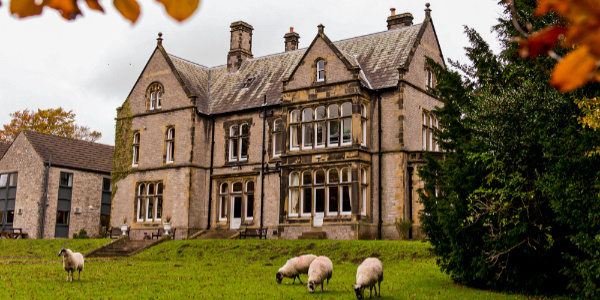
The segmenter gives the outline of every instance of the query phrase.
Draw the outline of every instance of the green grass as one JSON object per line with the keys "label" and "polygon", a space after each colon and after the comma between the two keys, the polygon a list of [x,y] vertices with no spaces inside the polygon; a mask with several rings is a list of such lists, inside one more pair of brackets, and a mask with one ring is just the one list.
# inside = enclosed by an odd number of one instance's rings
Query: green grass
{"label": "green grass", "polygon": [[[0,240],[0,299],[17,298],[30,298],[155,299],[205,298],[252,299],[355,299],[351,284],[355,283],[356,267],[367,256],[378,256],[384,264],[384,280],[382,284],[382,299],[527,299],[521,295],[509,295],[474,289],[453,283],[450,278],[439,270],[429,250],[429,244],[420,242],[370,241],[244,240],[212,240],[168,241],[147,250],[134,257],[121,259],[87,259],[81,281],[65,282],[66,272],[62,270],[61,258],[56,255],[61,248],[67,248],[84,253],[110,240]],[[288,258],[303,253],[329,256],[335,265],[328,292],[309,294],[306,285],[292,284],[290,279],[284,279],[283,284],[276,284],[275,274]],[[301,275],[301,279],[306,283],[307,275]]]}

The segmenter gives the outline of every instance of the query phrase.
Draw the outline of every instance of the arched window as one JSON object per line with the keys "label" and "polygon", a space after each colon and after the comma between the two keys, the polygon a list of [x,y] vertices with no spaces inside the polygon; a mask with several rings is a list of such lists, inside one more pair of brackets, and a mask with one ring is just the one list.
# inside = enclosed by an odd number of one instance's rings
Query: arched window
{"label": "arched window", "polygon": [[301,209],[302,207],[301,214],[303,216],[310,216],[312,212],[312,175],[312,171],[304,171],[302,174],[302,188]]}
{"label": "arched window", "polygon": [[299,177],[299,172],[292,172],[289,177],[289,211],[288,215],[291,217],[298,217],[299,213],[299,186],[300,182]]}
{"label": "arched window", "polygon": [[299,122],[300,122],[300,112],[299,110],[295,110],[291,112],[290,117],[290,150],[294,151],[295,150],[299,150],[300,148],[300,144],[301,138]]}
{"label": "arched window", "polygon": [[137,220],[138,222],[142,222],[144,221],[145,209],[145,201],[146,189],[145,184],[142,183],[138,185],[137,194]]}
{"label": "arched window", "polygon": [[171,127],[167,129],[166,144],[166,152],[167,150],[166,157],[166,163],[173,163],[174,161],[174,154],[175,148],[174,150],[175,132],[175,128]]}
{"label": "arched window", "polygon": [[161,180],[157,182],[143,183],[138,184],[137,189],[137,199],[136,203],[137,209],[137,222],[156,222],[161,221],[163,205],[163,184]]}
{"label": "arched window", "polygon": [[347,215],[351,214],[351,172],[350,168],[343,168],[341,171],[341,182],[340,186],[341,200],[341,215]]}
{"label": "arched window", "polygon": [[242,186],[243,188],[242,182],[236,182],[232,184],[232,193],[242,193]]}
{"label": "arched window", "polygon": [[132,147],[133,155],[132,162],[132,166],[136,167],[139,163],[139,159],[140,155],[139,156],[140,142],[140,134],[139,132],[135,132],[133,138]]}
{"label": "arched window", "polygon": [[342,140],[341,144],[344,145],[350,145],[352,142],[352,104],[351,102],[347,102],[342,104],[341,108],[342,126]]}
{"label": "arched window", "polygon": [[323,59],[319,59],[316,64],[316,74],[317,82],[321,82],[325,81],[325,62]]}
{"label": "arched window", "polygon": [[228,184],[226,183],[222,183],[220,187],[219,194],[219,221],[226,221],[227,219],[228,209],[227,209],[229,201],[229,195]]}
{"label": "arched window", "polygon": [[425,71],[426,79],[426,88],[433,88],[434,86],[433,72],[432,71],[430,67],[426,67]]}
{"label": "arched window", "polygon": [[158,82],[154,82],[148,87],[147,92],[148,106],[147,106],[149,110],[154,110],[161,109],[162,107],[163,94],[164,94],[162,85]]}
{"label": "arched window", "polygon": [[338,104],[328,106],[328,125],[327,146],[330,147],[339,146],[339,121],[338,116],[339,118]]}
{"label": "arched window", "polygon": [[273,140],[273,155],[274,157],[279,156],[282,154],[282,134],[283,128],[282,119],[276,119],[273,124],[273,134],[272,132]]}
{"label": "arched window", "polygon": [[327,193],[327,215],[337,215],[339,210],[339,174],[337,169],[328,169]]}
{"label": "arched window", "polygon": [[246,181],[245,200],[245,220],[253,220],[254,212],[254,182],[252,181],[248,181],[247,183]]}
{"label": "arched window", "polygon": [[367,110],[365,105],[361,103],[361,145],[364,147],[368,146],[367,145],[367,132],[368,134],[367,127]]}
{"label": "arched window", "polygon": [[302,117],[302,135],[303,133],[302,142],[303,140],[302,147],[304,149],[312,149],[313,141],[313,123],[311,122],[313,119],[313,112],[312,108],[308,108],[303,110]]}

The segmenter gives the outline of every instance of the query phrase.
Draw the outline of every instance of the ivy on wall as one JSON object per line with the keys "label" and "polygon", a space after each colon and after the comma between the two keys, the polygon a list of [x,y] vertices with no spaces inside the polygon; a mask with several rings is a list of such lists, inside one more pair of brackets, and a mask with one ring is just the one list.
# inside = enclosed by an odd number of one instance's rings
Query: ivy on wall
{"label": "ivy on wall", "polygon": [[132,122],[133,116],[131,112],[128,97],[121,107],[117,108],[117,115],[115,133],[115,143],[113,161],[113,171],[111,175],[113,189],[111,198],[113,198],[117,190],[116,183],[127,176],[131,172],[130,168],[132,156],[132,141],[133,137],[132,126]]}

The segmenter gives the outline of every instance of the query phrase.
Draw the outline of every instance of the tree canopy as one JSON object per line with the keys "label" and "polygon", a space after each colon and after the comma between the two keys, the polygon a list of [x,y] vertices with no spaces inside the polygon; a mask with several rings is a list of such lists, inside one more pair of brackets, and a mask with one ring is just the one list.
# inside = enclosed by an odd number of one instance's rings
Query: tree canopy
{"label": "tree canopy", "polygon": [[[600,298],[600,176],[600,156],[596,151],[600,145],[600,135],[588,127],[582,127],[578,120],[583,114],[575,102],[579,99],[592,98],[600,92],[598,83],[590,83],[569,93],[561,93],[549,85],[556,60],[547,56],[523,60],[518,56],[519,44],[514,42],[520,34],[514,26],[509,4],[501,0],[506,14],[494,28],[502,42],[502,53],[495,54],[477,32],[469,28],[464,29],[472,44],[466,50],[471,63],[464,65],[452,62],[453,70],[446,70],[439,65],[435,67],[437,82],[435,92],[444,103],[444,107],[434,111],[443,130],[436,132],[440,147],[446,152],[443,160],[431,159],[418,171],[426,186],[418,191],[424,207],[421,215],[422,229],[432,243],[440,267],[458,282],[474,286],[534,294],[566,294],[583,299]],[[534,18],[535,0],[515,2],[518,17],[535,31],[563,21],[554,14]],[[558,55],[568,55],[571,49],[556,49]]]}
{"label": "tree canopy", "polygon": [[96,131],[90,131],[89,127],[80,126],[75,124],[75,113],[71,110],[67,111],[60,107],[56,109],[49,109],[43,110],[39,109],[35,112],[27,109],[9,114],[13,118],[9,124],[3,125],[4,130],[0,130],[0,141],[11,143],[22,130],[27,130],[75,139],[84,140],[93,142],[101,138],[101,133]]}

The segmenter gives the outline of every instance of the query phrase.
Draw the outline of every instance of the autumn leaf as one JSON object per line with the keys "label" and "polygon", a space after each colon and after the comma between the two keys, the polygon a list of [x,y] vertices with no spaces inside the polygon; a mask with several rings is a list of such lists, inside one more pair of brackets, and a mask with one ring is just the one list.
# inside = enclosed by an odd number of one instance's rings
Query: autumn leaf
{"label": "autumn leaf", "polygon": [[19,18],[24,18],[41,14],[43,9],[43,5],[38,5],[35,0],[11,0],[10,5],[10,11],[11,15],[15,15]]}
{"label": "autumn leaf", "polygon": [[584,85],[589,80],[591,75],[596,71],[596,59],[591,53],[589,47],[585,46],[582,46],[565,56],[555,67],[552,72],[551,85],[555,86],[559,91],[564,92],[572,91]]}
{"label": "autumn leaf", "polygon": [[113,3],[116,9],[127,19],[132,22],[132,24],[136,22],[140,14],[140,7],[137,1],[135,0],[114,0]]}
{"label": "autumn leaf", "polygon": [[560,36],[564,34],[568,30],[562,27],[556,26],[547,27],[542,30],[531,35],[529,39],[520,41],[519,49],[519,53],[522,58],[532,58],[537,56],[541,54],[547,54],[554,47]]}
{"label": "autumn leaf", "polygon": [[59,11],[62,17],[68,20],[72,20],[82,13],[81,12],[75,0],[47,0],[42,3],[47,6],[51,8]]}
{"label": "autumn leaf", "polygon": [[192,15],[198,7],[200,0],[155,0],[158,2],[163,4],[168,14],[176,20],[180,22],[186,19]]}
{"label": "autumn leaf", "polygon": [[90,9],[102,12],[104,13],[104,9],[103,8],[98,2],[98,0],[86,0],[86,3]]}

